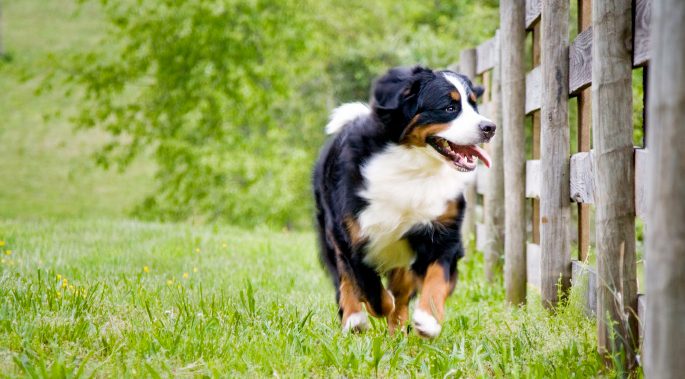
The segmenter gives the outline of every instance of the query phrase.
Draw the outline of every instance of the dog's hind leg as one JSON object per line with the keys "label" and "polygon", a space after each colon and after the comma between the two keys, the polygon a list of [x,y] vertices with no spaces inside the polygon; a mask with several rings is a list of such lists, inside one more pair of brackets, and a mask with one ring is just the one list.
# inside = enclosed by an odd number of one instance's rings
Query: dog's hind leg
{"label": "dog's hind leg", "polygon": [[388,326],[390,334],[394,334],[397,329],[404,330],[408,317],[409,302],[415,293],[415,283],[416,279],[414,274],[411,270],[404,268],[396,268],[389,272],[388,277],[388,287],[395,299],[395,309],[388,317]]}

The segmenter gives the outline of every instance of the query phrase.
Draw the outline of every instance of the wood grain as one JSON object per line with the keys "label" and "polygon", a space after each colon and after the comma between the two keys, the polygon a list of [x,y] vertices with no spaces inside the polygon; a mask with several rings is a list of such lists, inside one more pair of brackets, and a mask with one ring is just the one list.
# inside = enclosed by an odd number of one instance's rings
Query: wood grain
{"label": "wood grain", "polygon": [[528,284],[540,289],[541,285],[541,256],[540,246],[536,244],[532,243],[527,243],[526,250],[527,258],[526,263],[528,275]]}
{"label": "wood grain", "polygon": [[495,39],[494,37],[480,44],[476,49],[476,74],[481,74],[488,70],[493,69],[495,62],[495,57],[496,53],[495,48]]}
{"label": "wood grain", "polygon": [[651,60],[649,64],[649,111],[647,147],[649,151],[648,168],[648,223],[645,236],[646,248],[646,297],[645,374],[647,378],[680,378],[685,372],[685,360],[682,353],[685,349],[685,264],[685,135],[682,128],[685,117],[685,28],[685,0],[655,0],[652,17]]}
{"label": "wood grain", "polygon": [[[633,22],[634,27],[633,46],[633,66],[643,66],[647,64],[649,60],[650,50],[650,24],[652,5],[651,7],[652,0],[635,0],[634,18]],[[682,46],[678,48],[684,48]]]}
{"label": "wood grain", "polygon": [[505,198],[505,259],[504,278],[507,302],[514,304],[524,303],[526,298],[526,258],[525,243],[526,239],[525,192],[525,135],[524,130],[525,100],[522,95],[526,93],[525,88],[524,53],[525,27],[525,3],[521,1],[505,1],[500,4],[501,46],[501,77],[503,121],[502,126],[504,140],[503,144],[504,160],[504,177],[507,194]]}
{"label": "wood grain", "polygon": [[526,0],[526,9],[525,21],[526,29],[530,29],[535,22],[539,21],[541,14],[542,0]]}
{"label": "wood grain", "polygon": [[[464,196],[467,204],[461,228],[462,240],[466,246],[469,246],[469,241],[475,237],[475,224],[476,222],[475,209],[477,202],[477,195],[475,185],[474,183],[467,186],[464,192]],[[461,73],[467,76],[471,79],[475,79],[476,73],[476,63],[477,57],[475,49],[465,49],[460,54],[460,60],[459,67]]]}
{"label": "wood grain", "polygon": [[571,155],[570,164],[570,198],[577,203],[590,204],[594,203],[594,174],[592,156],[591,152],[582,152]]}
{"label": "wood grain", "polygon": [[525,113],[528,114],[532,112],[540,109],[541,103],[541,99],[540,95],[541,89],[541,67],[536,67],[526,74],[525,81],[526,85],[525,92]]}
{"label": "wood grain", "polygon": [[539,198],[540,194],[541,182],[541,165],[540,160],[527,160],[526,163],[526,198]]}
{"label": "wood grain", "polygon": [[632,133],[632,47],[628,42],[632,34],[632,5],[630,0],[593,1],[592,15],[593,25],[592,106],[593,152],[595,192],[595,214],[598,278],[598,299],[597,314],[602,315],[598,320],[598,347],[600,352],[609,354],[621,351],[625,352],[627,366],[634,367],[636,326],[637,284],[636,280],[634,178]]}
{"label": "wood grain", "polygon": [[569,93],[574,96],[591,84],[592,74],[592,28],[588,28],[579,34],[570,45],[569,50]]}
{"label": "wood grain", "polygon": [[648,214],[647,191],[649,176],[650,175],[648,162],[649,152],[645,149],[635,149],[635,206],[636,216],[640,217],[642,220],[648,223]]}

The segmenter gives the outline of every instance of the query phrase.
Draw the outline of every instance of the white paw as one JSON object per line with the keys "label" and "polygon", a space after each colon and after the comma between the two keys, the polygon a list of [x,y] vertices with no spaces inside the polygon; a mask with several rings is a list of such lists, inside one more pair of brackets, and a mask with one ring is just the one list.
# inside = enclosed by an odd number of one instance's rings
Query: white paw
{"label": "white paw", "polygon": [[369,322],[368,317],[366,313],[362,311],[351,314],[348,318],[343,326],[343,333],[347,333],[350,331],[357,332],[366,331],[369,327]]}
{"label": "white paw", "polygon": [[441,326],[436,319],[436,318],[421,309],[417,308],[413,314],[413,325],[416,330],[418,334],[424,337],[433,338],[437,337],[441,331]]}

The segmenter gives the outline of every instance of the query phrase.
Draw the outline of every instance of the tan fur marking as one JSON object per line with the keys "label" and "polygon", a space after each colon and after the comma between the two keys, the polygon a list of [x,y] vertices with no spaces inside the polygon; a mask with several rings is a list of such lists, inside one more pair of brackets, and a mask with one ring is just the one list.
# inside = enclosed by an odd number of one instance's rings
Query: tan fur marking
{"label": "tan fur marking", "polygon": [[353,282],[347,277],[349,276],[342,274],[339,287],[340,295],[339,305],[342,310],[342,325],[346,324],[347,320],[351,315],[362,311],[362,305]]}
{"label": "tan fur marking", "polygon": [[456,217],[459,211],[459,208],[456,201],[449,201],[445,210],[439,217],[438,215],[437,222],[444,224],[450,224],[456,222]]}
{"label": "tan fur marking", "polygon": [[395,307],[395,302],[394,298],[390,292],[385,289],[381,289],[381,300],[382,314],[377,314],[368,302],[364,301],[365,306],[368,313],[372,316],[378,318],[382,317],[386,317],[394,311]]}
{"label": "tan fur marking", "polygon": [[459,102],[461,99],[461,97],[458,91],[454,91],[450,92],[450,97],[456,101]]}
{"label": "tan fur marking", "polygon": [[388,317],[388,326],[391,336],[398,329],[403,331],[408,319],[409,307],[409,302],[416,286],[416,278],[413,272],[405,268],[398,268],[391,271],[388,275],[388,287],[395,298],[395,309]]}
{"label": "tan fur marking", "polygon": [[473,103],[477,102],[477,98],[475,93],[473,92],[471,92],[469,96],[469,98]]}
{"label": "tan fur marking", "polygon": [[437,263],[433,263],[428,268],[425,277],[423,278],[421,292],[418,307],[425,312],[434,316],[441,323],[444,316],[444,304],[449,293],[450,283],[446,278],[446,274],[442,266]]}
{"label": "tan fur marking", "polygon": [[405,135],[402,141],[405,144],[422,147],[426,145],[426,139],[428,136],[437,134],[449,128],[449,124],[430,124],[426,125],[415,126],[407,135]]}
{"label": "tan fur marking", "polygon": [[357,246],[361,244],[367,240],[361,236],[361,230],[359,224],[357,220],[350,216],[345,216],[344,220],[352,245]]}

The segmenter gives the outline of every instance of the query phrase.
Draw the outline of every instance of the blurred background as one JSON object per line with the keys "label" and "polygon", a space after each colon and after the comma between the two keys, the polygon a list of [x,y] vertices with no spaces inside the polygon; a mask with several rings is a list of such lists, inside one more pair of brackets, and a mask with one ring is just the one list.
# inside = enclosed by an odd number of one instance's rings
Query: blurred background
{"label": "blurred background", "polygon": [[367,100],[371,81],[391,66],[421,64],[440,69],[457,62],[459,52],[492,36],[499,23],[498,0],[427,1],[239,0],[0,0],[1,18],[0,100],[0,218],[133,218],[164,221],[220,222],[249,227],[263,225],[279,228],[305,228],[311,226],[310,171],[324,136],[323,130],[329,110],[344,101]]}

